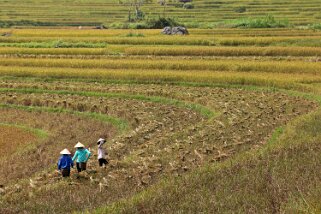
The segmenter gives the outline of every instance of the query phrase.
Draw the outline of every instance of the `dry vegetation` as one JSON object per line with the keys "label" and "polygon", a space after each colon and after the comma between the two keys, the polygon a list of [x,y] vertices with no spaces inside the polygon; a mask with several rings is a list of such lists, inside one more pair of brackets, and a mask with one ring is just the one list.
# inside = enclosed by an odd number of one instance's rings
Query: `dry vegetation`
{"label": "dry vegetation", "polygon": [[[146,37],[131,39],[124,37],[128,31],[112,30],[97,31],[93,30],[12,30],[12,36],[2,38],[0,53],[0,122],[46,131],[48,136],[30,144],[29,148],[12,150],[0,169],[0,184],[4,186],[0,198],[0,213],[19,213],[25,211],[30,213],[45,212],[61,213],[86,210],[101,213],[109,212],[142,213],[161,212],[228,212],[277,213],[286,210],[289,214],[307,205],[317,211],[316,199],[319,194],[318,189],[312,190],[320,177],[320,166],[316,163],[321,160],[316,154],[320,152],[318,126],[320,95],[320,31],[302,30],[192,30],[192,37],[169,37],[157,35],[158,31],[138,31]],[[54,169],[60,151],[65,147],[71,149],[78,140],[89,146],[94,154],[89,163],[88,172],[77,179],[73,171],[71,179],[61,179]],[[110,163],[105,171],[97,168],[95,141],[100,137],[107,137]],[[58,38],[64,42],[77,43],[78,47],[54,47]],[[23,154],[22,158],[16,159],[16,154]],[[303,205],[295,204],[303,198]],[[105,48],[96,46],[105,44]]]}
{"label": "dry vegetation", "polygon": [[8,124],[0,124],[0,130],[1,134],[0,143],[0,153],[1,159],[4,159],[14,152],[18,149],[25,144],[30,144],[37,140],[36,136],[29,132],[17,127],[11,126]]}

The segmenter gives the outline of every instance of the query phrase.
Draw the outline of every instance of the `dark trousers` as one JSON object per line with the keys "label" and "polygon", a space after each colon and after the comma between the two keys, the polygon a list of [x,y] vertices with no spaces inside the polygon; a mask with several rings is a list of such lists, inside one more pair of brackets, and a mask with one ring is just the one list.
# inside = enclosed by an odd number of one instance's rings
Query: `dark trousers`
{"label": "dark trousers", "polygon": [[69,177],[70,175],[70,169],[61,169],[62,178],[63,177]]}
{"label": "dark trousers", "polygon": [[103,164],[107,165],[108,163],[108,161],[106,159],[102,158],[100,158],[99,160],[98,158],[99,164],[100,167],[104,165]]}
{"label": "dark trousers", "polygon": [[76,165],[78,173],[79,172],[87,170],[86,169],[86,162],[82,162],[78,163],[77,161]]}

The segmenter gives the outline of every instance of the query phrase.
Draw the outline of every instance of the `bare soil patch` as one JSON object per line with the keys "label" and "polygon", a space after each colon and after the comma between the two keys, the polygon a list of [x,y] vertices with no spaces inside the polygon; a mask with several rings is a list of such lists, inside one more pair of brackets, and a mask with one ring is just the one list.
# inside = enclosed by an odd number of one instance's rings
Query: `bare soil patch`
{"label": "bare soil patch", "polygon": [[6,125],[1,125],[0,123],[0,157],[2,158],[7,156],[10,154],[14,153],[16,149],[22,145],[26,144],[31,143],[37,140],[37,138],[34,134],[29,131],[27,131],[17,127]]}

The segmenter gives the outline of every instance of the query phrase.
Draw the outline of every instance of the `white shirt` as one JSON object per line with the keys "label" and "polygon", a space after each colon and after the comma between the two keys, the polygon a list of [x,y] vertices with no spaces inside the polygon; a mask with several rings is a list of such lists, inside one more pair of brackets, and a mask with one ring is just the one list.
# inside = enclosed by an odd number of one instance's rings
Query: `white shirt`
{"label": "white shirt", "polygon": [[99,145],[98,148],[98,159],[103,159],[101,158],[105,159],[106,157],[106,152],[104,148],[103,149],[102,145]]}

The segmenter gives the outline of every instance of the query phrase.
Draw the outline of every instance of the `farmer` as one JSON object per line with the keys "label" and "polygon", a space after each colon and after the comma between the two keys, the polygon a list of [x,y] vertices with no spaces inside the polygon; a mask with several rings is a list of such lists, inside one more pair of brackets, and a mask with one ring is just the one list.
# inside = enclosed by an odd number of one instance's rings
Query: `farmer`
{"label": "farmer", "polygon": [[71,157],[70,156],[71,154],[68,149],[65,149],[60,152],[61,155],[58,162],[58,169],[61,173],[63,177],[69,177],[70,175],[70,167],[74,168],[73,167],[73,162]]}
{"label": "farmer", "polygon": [[106,152],[104,148],[103,147],[103,146],[106,142],[106,140],[102,138],[101,138],[97,141],[98,149],[98,159],[99,165],[100,167],[104,167],[105,168],[108,163],[108,161],[106,159]]}
{"label": "farmer", "polygon": [[90,151],[84,148],[85,146],[79,142],[75,145],[75,148],[77,148],[77,149],[72,159],[72,161],[75,161],[76,159],[76,163],[77,171],[80,172],[86,170],[86,163],[91,155]]}

